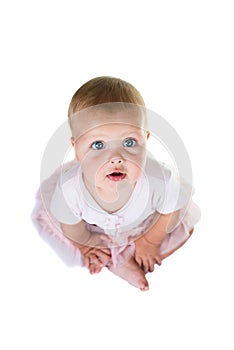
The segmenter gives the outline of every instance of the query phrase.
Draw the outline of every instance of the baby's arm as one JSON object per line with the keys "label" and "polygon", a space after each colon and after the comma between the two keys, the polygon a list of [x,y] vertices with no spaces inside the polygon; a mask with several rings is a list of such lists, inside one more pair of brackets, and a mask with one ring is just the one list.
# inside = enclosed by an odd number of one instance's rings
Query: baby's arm
{"label": "baby's arm", "polygon": [[167,214],[157,214],[154,219],[150,227],[145,234],[135,241],[135,259],[138,264],[143,268],[145,272],[153,272],[155,263],[161,265],[160,247],[167,233],[171,232],[175,226],[179,218],[179,211],[178,211]]}
{"label": "baby's arm", "polygon": [[[86,266],[89,270],[95,272],[99,272],[104,265],[108,264],[111,260],[111,253],[109,247],[108,249],[106,243],[112,241],[104,234],[98,234],[89,232],[86,227],[86,224],[83,220],[78,223],[71,225],[61,223],[61,227],[64,234],[69,240],[71,240],[74,245],[78,247],[84,257],[84,261]],[[93,267],[98,267],[93,271]]]}

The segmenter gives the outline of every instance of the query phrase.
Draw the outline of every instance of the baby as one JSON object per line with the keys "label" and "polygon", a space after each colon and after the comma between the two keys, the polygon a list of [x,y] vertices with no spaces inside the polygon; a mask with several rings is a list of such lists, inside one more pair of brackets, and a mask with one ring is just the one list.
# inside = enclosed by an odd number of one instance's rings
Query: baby
{"label": "baby", "polygon": [[[130,84],[122,80],[110,77],[99,77],[89,81],[76,92],[71,101],[68,114],[72,135],[71,141],[74,148],[76,158],[74,162],[63,165],[59,172],[48,181],[41,193],[46,192],[46,187],[50,189],[51,194],[45,210],[41,204],[34,213],[34,218],[47,236],[60,237],[62,231],[64,245],[72,247],[81,257],[80,262],[88,268],[91,274],[100,272],[104,266],[117,275],[143,291],[148,289],[146,273],[154,271],[154,264],[160,265],[161,261],[183,245],[190,236],[199,217],[199,210],[191,201],[191,188],[180,181],[170,169],[149,155],[146,146],[150,134],[147,123],[147,114],[141,94]],[[46,215],[59,225],[49,224]]]}

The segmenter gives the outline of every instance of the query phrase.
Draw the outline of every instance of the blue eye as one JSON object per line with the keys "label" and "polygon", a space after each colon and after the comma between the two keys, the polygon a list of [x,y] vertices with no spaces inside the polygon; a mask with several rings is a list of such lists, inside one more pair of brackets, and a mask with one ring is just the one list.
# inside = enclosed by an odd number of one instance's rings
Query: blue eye
{"label": "blue eye", "polygon": [[96,150],[100,150],[104,148],[104,143],[101,141],[95,141],[95,142],[91,144],[91,147]]}
{"label": "blue eye", "polygon": [[136,141],[133,139],[127,139],[123,142],[123,146],[126,147],[134,147],[136,145]]}

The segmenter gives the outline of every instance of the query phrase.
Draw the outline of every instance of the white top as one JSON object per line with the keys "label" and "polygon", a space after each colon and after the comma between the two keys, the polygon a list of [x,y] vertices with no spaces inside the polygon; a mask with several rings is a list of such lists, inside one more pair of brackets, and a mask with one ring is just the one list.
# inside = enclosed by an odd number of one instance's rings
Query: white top
{"label": "white top", "polygon": [[163,164],[148,156],[146,163],[145,170],[137,182],[129,200],[121,209],[113,213],[109,213],[100,207],[88,191],[85,186],[82,176],[81,168],[79,163],[67,171],[64,172],[57,183],[55,191],[52,198],[50,208],[51,212],[59,222],[67,224],[74,224],[83,220],[92,225],[96,225],[103,230],[106,234],[117,237],[124,232],[131,231],[156,212],[166,214],[183,208],[187,206],[190,200],[191,194],[191,187],[180,181],[173,171]]}

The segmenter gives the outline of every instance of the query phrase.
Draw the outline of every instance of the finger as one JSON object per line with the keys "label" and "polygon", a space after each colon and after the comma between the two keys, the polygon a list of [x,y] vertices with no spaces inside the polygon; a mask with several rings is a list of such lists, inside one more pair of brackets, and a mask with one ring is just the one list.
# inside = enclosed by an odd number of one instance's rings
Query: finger
{"label": "finger", "polygon": [[99,273],[102,269],[102,267],[98,265],[94,264],[96,263],[91,263],[90,265],[89,272],[90,270],[90,274],[94,274]]}
{"label": "finger", "polygon": [[149,272],[153,272],[154,270],[154,266],[155,262],[154,259],[150,259],[148,265],[148,270]]}
{"label": "finger", "polygon": [[101,259],[104,260],[106,262],[111,261],[111,255],[110,255],[106,253],[102,250],[98,250],[97,249],[96,254],[100,260]]}
{"label": "finger", "polygon": [[160,266],[162,263],[161,257],[157,256],[155,259],[156,263]]}
{"label": "finger", "polygon": [[99,250],[105,253],[105,254],[111,257],[111,250],[108,248],[104,248],[102,249]]}
{"label": "finger", "polygon": [[149,271],[149,262],[146,260],[144,260],[143,263],[143,269],[145,273],[148,273]]}
{"label": "finger", "polygon": [[90,263],[89,270],[90,274],[93,274],[94,272],[94,266],[96,266],[92,263]]}
{"label": "finger", "polygon": [[97,255],[93,254],[91,255],[90,256],[90,266],[92,265],[103,266],[103,264],[99,259]]}
{"label": "finger", "polygon": [[90,274],[94,274],[95,272],[95,270],[96,264],[92,263],[90,263],[89,270]]}
{"label": "finger", "polygon": [[140,257],[136,256],[135,259],[135,260],[139,266],[141,269],[142,267],[142,259]]}

